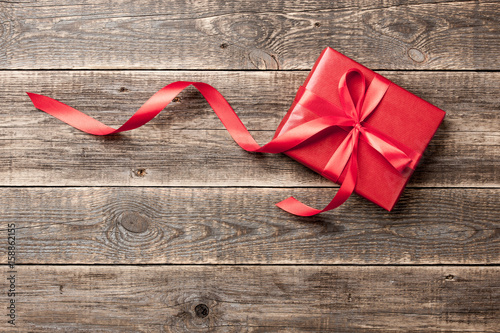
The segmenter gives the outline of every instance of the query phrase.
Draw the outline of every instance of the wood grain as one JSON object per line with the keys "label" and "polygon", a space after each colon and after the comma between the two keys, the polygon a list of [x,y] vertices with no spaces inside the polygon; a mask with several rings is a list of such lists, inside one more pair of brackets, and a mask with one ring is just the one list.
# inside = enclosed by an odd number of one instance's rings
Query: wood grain
{"label": "wood grain", "polygon": [[175,1],[170,2],[117,0],[111,5],[105,0],[85,1],[45,1],[0,2],[0,67],[14,69],[60,68],[163,69],[309,69],[322,49],[329,45],[371,68],[382,69],[498,69],[500,65],[500,27],[499,20],[500,8],[497,1],[379,1],[261,1],[257,6],[252,2],[240,1],[229,4],[223,1],[206,0],[193,2]]}
{"label": "wood grain", "polygon": [[[84,134],[35,109],[24,92],[28,91],[47,94],[97,118],[109,125],[120,125],[154,93],[164,85],[176,80],[202,80],[212,84],[223,93],[239,114],[259,142],[267,143],[289,106],[297,89],[307,76],[306,72],[247,72],[77,71],[20,71],[16,72],[0,72],[2,98],[0,104],[0,185],[51,185],[212,186],[336,186],[327,180],[284,155],[259,155],[246,153],[234,143],[204,99],[194,88],[183,91],[176,102],[145,127],[120,135],[108,137],[95,137]],[[410,182],[409,187],[498,187],[500,181],[498,148],[500,144],[500,105],[497,88],[500,84],[500,73],[450,72],[380,72],[396,83],[448,112],[445,120],[432,141]]]}
{"label": "wood grain", "polygon": [[[64,1],[46,0],[0,1],[0,231],[4,236],[0,250],[0,332],[447,332],[497,332],[500,325],[500,101],[500,1],[389,0],[152,1],[114,0]],[[249,154],[237,147],[200,94],[190,88],[147,126],[121,135],[98,137],[86,135],[33,108],[24,91],[49,95],[114,126],[120,125],[157,90],[176,79],[209,82],[222,92],[260,143],[268,142],[322,49],[329,45],[448,112],[394,211],[389,213],[355,194],[339,209],[311,218],[300,218],[281,211],[273,204],[291,195],[316,207],[325,205],[338,186],[283,155]],[[9,275],[16,274],[16,329],[7,325]],[[16,273],[8,272],[7,228],[16,224]]]}
{"label": "wood grain", "polygon": [[[15,223],[18,261],[23,264],[51,264],[55,263],[146,264],[160,263],[179,264],[458,264],[500,264],[500,245],[498,236],[500,228],[500,189],[407,189],[394,211],[388,212],[358,196],[351,197],[348,202],[336,210],[313,218],[303,218],[291,215],[273,205],[291,195],[314,206],[325,205],[333,195],[333,189],[186,188],[139,188],[135,187],[103,188],[31,188],[3,188],[0,200],[0,223],[5,233],[7,224]],[[7,263],[7,246],[0,247],[1,261]]]}
{"label": "wood grain", "polygon": [[[438,267],[332,267],[198,266],[36,266],[18,266],[17,279],[21,282],[17,303],[19,316],[16,329],[33,332],[86,332],[90,331],[109,332],[375,332],[401,331],[424,332],[496,332],[499,324],[500,313],[497,306],[500,300],[499,267],[462,267],[458,266]],[[0,300],[5,305],[5,293],[1,293]],[[2,276],[6,275],[6,267],[1,266]],[[204,311],[199,311],[202,304],[206,306]]]}

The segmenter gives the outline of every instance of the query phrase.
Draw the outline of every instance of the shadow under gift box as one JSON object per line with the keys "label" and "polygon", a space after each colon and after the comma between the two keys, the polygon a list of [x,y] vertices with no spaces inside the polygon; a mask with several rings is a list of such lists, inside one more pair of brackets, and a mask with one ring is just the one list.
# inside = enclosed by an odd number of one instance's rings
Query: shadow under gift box
{"label": "shadow under gift box", "polygon": [[[444,118],[445,112],[395,84],[391,82],[384,96],[376,108],[363,123],[367,124],[398,142],[420,154],[417,160],[412,164],[417,165],[418,161]],[[393,209],[414,170],[409,169],[401,175],[385,158],[365,141],[360,138],[358,149],[358,175],[355,192],[389,211]],[[340,79],[345,72],[353,68],[358,69],[365,77],[368,85],[377,74],[331,48],[326,48],[319,57],[306,80],[302,86],[341,109],[341,104],[338,89]],[[349,132],[339,127],[333,127],[326,133],[311,138],[304,143],[292,149],[285,152],[285,154],[335,182],[342,184],[347,172],[346,167],[337,181],[321,173],[329,160]],[[297,96],[290,109],[281,122],[276,131],[275,137],[305,122],[328,115],[329,110],[309,110],[299,104]]]}

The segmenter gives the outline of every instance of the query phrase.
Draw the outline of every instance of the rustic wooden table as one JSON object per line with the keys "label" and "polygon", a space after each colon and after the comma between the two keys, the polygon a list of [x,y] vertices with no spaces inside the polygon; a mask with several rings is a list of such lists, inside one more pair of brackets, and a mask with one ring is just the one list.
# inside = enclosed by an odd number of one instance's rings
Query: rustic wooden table
{"label": "rustic wooden table", "polygon": [[[0,1],[0,218],[1,224],[0,331],[37,332],[334,332],[441,331],[498,332],[500,328],[500,119],[500,3],[496,1],[379,0],[311,1],[158,1],[106,0],[78,1]],[[204,99],[195,89],[188,89],[150,124],[122,135],[95,137],[82,133],[35,109],[24,91],[47,94],[114,126],[122,123],[159,88],[177,79],[209,82],[223,93],[261,144],[268,141],[321,50],[329,45],[448,112],[395,210],[390,213],[354,194],[342,208],[311,218],[298,218],[272,205],[291,194],[318,207],[328,202],[338,187],[284,155],[258,155],[245,152],[234,143]]]}

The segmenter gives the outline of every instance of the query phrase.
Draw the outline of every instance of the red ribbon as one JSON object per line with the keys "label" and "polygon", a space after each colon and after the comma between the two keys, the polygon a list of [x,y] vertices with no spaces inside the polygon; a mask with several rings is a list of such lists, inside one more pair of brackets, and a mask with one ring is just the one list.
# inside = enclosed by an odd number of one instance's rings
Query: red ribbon
{"label": "red ribbon", "polygon": [[[302,216],[310,216],[336,208],[346,201],[354,190],[357,178],[357,156],[358,142],[360,137],[381,154],[397,170],[402,173],[407,166],[413,168],[418,154],[413,151],[409,156],[401,149],[402,145],[362,122],[373,112],[389,87],[390,82],[377,75],[366,90],[366,78],[356,69],[350,69],[342,76],[338,88],[342,105],[341,109],[304,88],[299,89],[298,104],[312,110],[319,108],[330,111],[332,115],[323,116],[297,126],[279,135],[262,147],[255,141],[229,104],[217,90],[206,83],[179,81],[167,85],[156,93],[127,121],[117,129],[112,128],[89,116],[67,105],[45,96],[27,92],[35,107],[84,132],[95,135],[107,135],[135,129],[147,123],[163,110],[180,92],[191,84],[198,89],[213,109],[236,143],[243,149],[253,152],[282,153],[306,141],[313,136],[335,126],[348,130],[348,134],[329,160],[322,173],[332,179],[338,180],[345,167],[347,169],[346,176],[339,190],[330,203],[322,210],[315,209],[304,204],[292,197],[278,203],[277,206],[290,213]],[[354,75],[361,75],[361,84],[352,84]]]}

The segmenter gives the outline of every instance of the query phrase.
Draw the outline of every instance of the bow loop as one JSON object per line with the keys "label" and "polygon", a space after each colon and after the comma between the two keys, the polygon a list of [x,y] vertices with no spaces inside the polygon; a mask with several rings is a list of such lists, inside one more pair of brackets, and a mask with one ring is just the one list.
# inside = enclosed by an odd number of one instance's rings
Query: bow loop
{"label": "bow loop", "polygon": [[340,79],[338,88],[341,105],[346,115],[358,122],[361,121],[361,110],[364,102],[366,89],[366,80],[363,74],[359,70],[352,68],[347,71]]}
{"label": "bow loop", "polygon": [[364,98],[364,102],[361,108],[359,121],[363,121],[375,110],[382,100],[390,85],[390,81],[379,75],[375,75],[370,84],[365,94]]}

